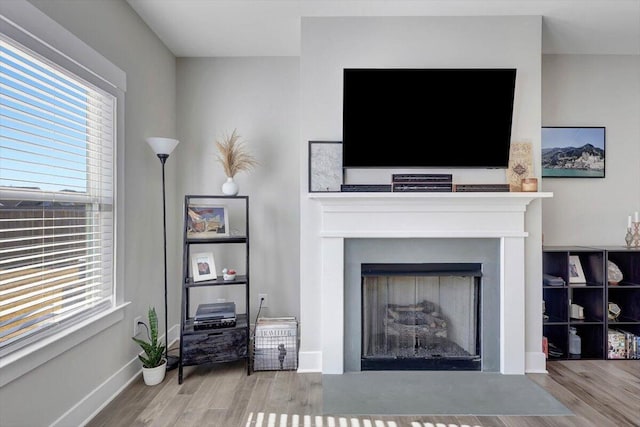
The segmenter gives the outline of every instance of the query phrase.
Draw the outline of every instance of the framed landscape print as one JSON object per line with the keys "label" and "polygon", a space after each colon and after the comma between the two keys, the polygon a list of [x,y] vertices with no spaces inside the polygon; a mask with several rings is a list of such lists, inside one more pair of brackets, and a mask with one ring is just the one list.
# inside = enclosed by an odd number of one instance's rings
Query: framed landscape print
{"label": "framed landscape print", "polygon": [[541,157],[542,161],[542,177],[575,178],[605,178],[605,127],[542,127]]}
{"label": "framed landscape print", "polygon": [[226,206],[219,206],[213,205],[199,204],[197,205],[190,205],[187,212],[188,216],[187,233],[187,238],[206,238],[225,237],[229,236],[229,226]]}

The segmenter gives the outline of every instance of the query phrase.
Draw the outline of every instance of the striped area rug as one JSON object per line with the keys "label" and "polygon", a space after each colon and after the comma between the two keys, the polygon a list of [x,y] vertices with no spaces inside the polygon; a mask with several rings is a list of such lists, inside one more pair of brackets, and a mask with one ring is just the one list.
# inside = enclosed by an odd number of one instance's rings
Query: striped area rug
{"label": "striped area rug", "polygon": [[[254,413],[250,413],[245,427],[400,427],[397,422],[371,419],[361,419],[353,417],[335,416],[292,415],[286,414],[264,413],[262,412]],[[456,425],[449,423],[440,423],[422,422],[414,421],[406,425],[412,427],[482,427],[477,425],[472,426],[467,424]]]}

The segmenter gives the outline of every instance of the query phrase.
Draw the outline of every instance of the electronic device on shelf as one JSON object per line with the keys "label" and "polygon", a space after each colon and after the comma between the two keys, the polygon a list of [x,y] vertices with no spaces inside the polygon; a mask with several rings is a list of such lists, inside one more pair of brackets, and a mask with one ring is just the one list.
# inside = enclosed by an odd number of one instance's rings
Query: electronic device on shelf
{"label": "electronic device on shelf", "polygon": [[221,303],[199,304],[194,317],[194,330],[210,329],[232,327],[236,326],[235,302],[225,302]]}

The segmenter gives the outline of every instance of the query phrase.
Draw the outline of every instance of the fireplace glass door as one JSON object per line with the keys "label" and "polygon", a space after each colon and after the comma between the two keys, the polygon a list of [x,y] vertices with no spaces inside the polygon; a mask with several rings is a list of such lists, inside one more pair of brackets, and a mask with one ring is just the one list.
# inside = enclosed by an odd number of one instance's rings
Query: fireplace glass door
{"label": "fireplace glass door", "polygon": [[480,268],[479,264],[363,264],[362,285],[362,370],[480,370]]}

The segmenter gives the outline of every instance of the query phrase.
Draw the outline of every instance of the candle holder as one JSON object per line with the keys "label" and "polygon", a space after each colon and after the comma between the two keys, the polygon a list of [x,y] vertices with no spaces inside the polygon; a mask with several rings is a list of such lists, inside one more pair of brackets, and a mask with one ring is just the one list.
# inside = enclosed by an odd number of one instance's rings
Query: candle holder
{"label": "candle holder", "polygon": [[625,240],[627,248],[631,248],[631,247],[633,243],[633,234],[631,230],[631,227],[628,227],[627,230],[625,237]]}
{"label": "candle holder", "polygon": [[635,247],[635,248],[639,248],[640,246],[640,222],[633,222],[632,224],[633,230],[631,238],[631,245]]}

